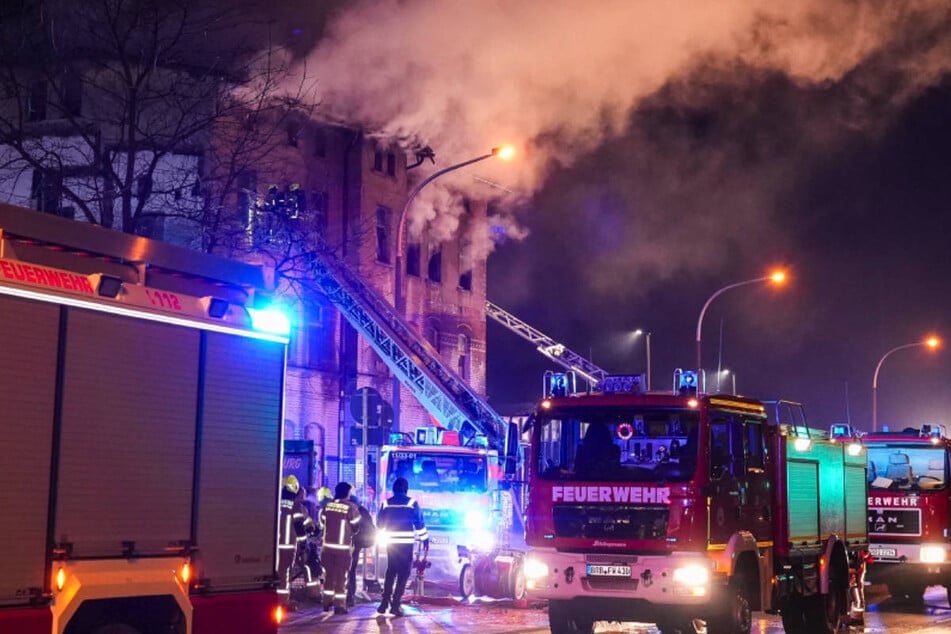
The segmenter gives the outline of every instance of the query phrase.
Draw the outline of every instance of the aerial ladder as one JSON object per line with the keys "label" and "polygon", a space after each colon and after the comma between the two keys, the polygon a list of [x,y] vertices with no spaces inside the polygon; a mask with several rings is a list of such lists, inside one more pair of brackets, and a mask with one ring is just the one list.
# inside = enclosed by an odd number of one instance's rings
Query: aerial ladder
{"label": "aerial ladder", "polygon": [[593,389],[603,382],[608,373],[600,367],[511,314],[489,301],[486,301],[486,314],[507,328],[526,339],[535,346],[539,352],[556,363],[586,380]]}
{"label": "aerial ladder", "polygon": [[508,423],[441,360],[437,351],[414,330],[377,291],[369,286],[318,237],[310,268],[316,286],[364,338],[398,378],[441,425],[452,431],[459,431],[462,439],[483,433],[490,446],[504,453]]}

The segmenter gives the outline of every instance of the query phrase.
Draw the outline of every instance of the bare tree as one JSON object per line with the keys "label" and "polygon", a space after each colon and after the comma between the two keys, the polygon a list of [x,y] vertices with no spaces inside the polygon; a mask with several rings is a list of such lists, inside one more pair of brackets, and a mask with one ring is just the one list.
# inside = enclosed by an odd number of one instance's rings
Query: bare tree
{"label": "bare tree", "polygon": [[205,0],[20,0],[0,7],[0,198],[128,232],[181,242],[202,250],[231,252],[246,245],[258,198],[256,173],[268,173],[281,147],[307,117],[314,102],[306,78],[292,77],[288,58],[269,44],[256,15],[236,3]]}

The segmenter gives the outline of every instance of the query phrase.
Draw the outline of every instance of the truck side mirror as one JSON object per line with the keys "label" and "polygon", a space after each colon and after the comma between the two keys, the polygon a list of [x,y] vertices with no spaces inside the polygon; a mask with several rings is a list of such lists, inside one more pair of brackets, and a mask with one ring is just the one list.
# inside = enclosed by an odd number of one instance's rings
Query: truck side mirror
{"label": "truck side mirror", "polygon": [[517,475],[517,467],[520,448],[520,436],[518,423],[510,422],[506,424],[506,434],[504,452],[504,476],[513,476]]}

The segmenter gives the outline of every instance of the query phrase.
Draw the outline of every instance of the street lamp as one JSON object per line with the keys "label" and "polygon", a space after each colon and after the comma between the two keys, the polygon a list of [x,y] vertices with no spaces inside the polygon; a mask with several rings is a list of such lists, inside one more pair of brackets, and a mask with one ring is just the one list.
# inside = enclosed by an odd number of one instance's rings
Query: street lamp
{"label": "street lamp", "polygon": [[781,271],[776,271],[769,275],[736,283],[721,288],[708,298],[701,311],[699,317],[696,330],[697,364],[698,371],[697,378],[697,386],[699,392],[702,373],[702,355],[701,338],[703,317],[707,309],[714,299],[726,291],[742,286],[764,282],[771,282],[779,284],[785,281],[785,272]]}
{"label": "street lamp", "polygon": [[872,403],[873,407],[872,416],[872,422],[873,432],[878,432],[877,421],[877,389],[879,372],[886,358],[897,351],[914,347],[925,346],[932,349],[938,348],[940,341],[936,336],[932,336],[923,341],[898,346],[890,350],[883,355],[877,364],[873,378],[872,395]]}
{"label": "street lamp", "polygon": [[[394,296],[394,306],[398,315],[406,316],[405,297],[403,291],[403,258],[405,225],[411,203],[423,188],[436,179],[448,173],[478,162],[494,157],[498,157],[508,161],[514,154],[514,149],[511,145],[493,148],[490,152],[450,166],[439,170],[430,175],[417,184],[409,193],[401,210],[397,229],[395,263]],[[400,381],[394,373],[393,388],[393,424],[395,430],[399,431],[400,409]]]}
{"label": "street lamp", "polygon": [[[646,385],[645,387],[646,391],[650,391],[651,387],[651,332],[646,332]],[[642,329],[637,329],[632,333],[635,338],[645,334]]]}
{"label": "street lamp", "polygon": [[717,391],[720,392],[720,380],[721,376],[729,376],[731,379],[731,394],[736,395],[736,375],[728,369],[722,369],[718,375],[718,379]]}

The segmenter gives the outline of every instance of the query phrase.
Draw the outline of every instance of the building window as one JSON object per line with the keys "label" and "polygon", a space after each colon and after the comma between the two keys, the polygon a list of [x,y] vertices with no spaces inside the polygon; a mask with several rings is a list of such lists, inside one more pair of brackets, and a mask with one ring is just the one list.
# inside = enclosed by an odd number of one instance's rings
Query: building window
{"label": "building window", "polygon": [[389,243],[391,210],[382,206],[378,206],[376,210],[376,247],[377,261],[383,263],[390,263],[390,247]]}
{"label": "building window", "polygon": [[470,357],[471,339],[465,334],[460,333],[457,337],[457,349],[458,361],[457,372],[462,379],[468,381],[470,378],[470,365],[469,361]]}
{"label": "building window", "polygon": [[76,69],[68,68],[64,73],[62,91],[62,108],[65,115],[74,117],[81,115],[82,97],[82,80],[81,75]]}
{"label": "building window", "polygon": [[138,177],[136,180],[136,196],[140,199],[146,199],[151,195],[153,187],[153,178],[147,174]]}
{"label": "building window", "polygon": [[383,153],[377,150],[374,154],[373,170],[379,172],[383,172]]}
{"label": "building window", "polygon": [[316,232],[325,237],[328,227],[328,195],[326,191],[311,192],[310,209],[313,220],[313,227]]}
{"label": "building window", "polygon": [[431,326],[427,326],[425,335],[427,340],[434,349],[436,353],[439,353],[439,333],[438,329],[434,326],[430,325]]}
{"label": "building window", "polygon": [[249,228],[253,223],[253,218],[256,200],[256,173],[251,170],[242,170],[237,174],[235,182],[237,190],[237,211],[240,217],[246,218]]}
{"label": "building window", "polygon": [[462,241],[459,246],[459,288],[468,291],[472,291],[473,259],[473,250],[471,241],[467,239]]}
{"label": "building window", "polygon": [[386,169],[386,173],[391,176],[395,176],[396,166],[396,156],[392,153],[388,153],[386,158],[387,162]]}
{"label": "building window", "polygon": [[311,141],[313,146],[312,155],[317,158],[327,157],[327,140],[325,132],[320,129],[313,129],[311,136]]}
{"label": "building window", "polygon": [[34,170],[32,175],[31,188],[31,206],[37,210],[56,215],[62,215],[67,212],[61,207],[62,189],[63,181],[61,173],[52,171]]}
{"label": "building window", "polygon": [[28,121],[41,121],[46,119],[47,115],[47,84],[45,80],[37,80],[30,83],[30,89],[27,106],[27,111]]}
{"label": "building window", "polygon": [[408,243],[406,254],[406,275],[411,276],[420,277],[421,271],[421,245],[419,241]]}
{"label": "building window", "polygon": [[287,137],[286,141],[288,146],[296,147],[298,146],[298,142],[301,131],[301,126],[299,122],[295,121],[288,121],[285,128]]}
{"label": "building window", "polygon": [[430,253],[427,270],[427,278],[434,283],[442,283],[442,254],[441,245],[436,243],[430,243]]}

